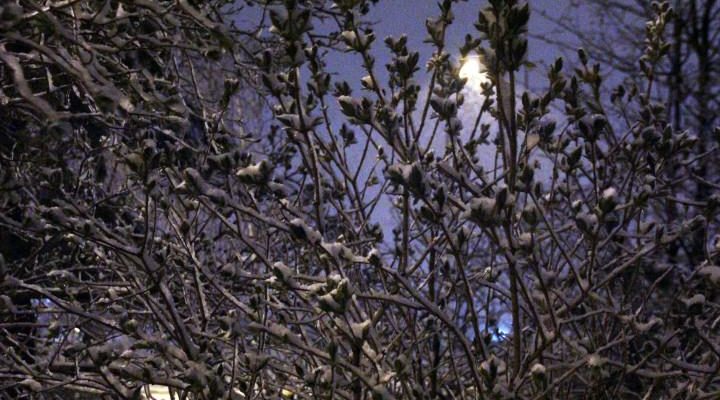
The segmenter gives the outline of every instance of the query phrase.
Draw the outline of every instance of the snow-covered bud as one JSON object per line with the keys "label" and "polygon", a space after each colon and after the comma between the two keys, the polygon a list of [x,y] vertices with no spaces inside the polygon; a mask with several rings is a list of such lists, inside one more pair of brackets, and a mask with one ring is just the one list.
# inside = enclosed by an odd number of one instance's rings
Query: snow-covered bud
{"label": "snow-covered bud", "polygon": [[0,295],[0,310],[9,312],[11,314],[15,314],[17,313],[17,309],[14,303],[11,298],[7,295]]}
{"label": "snow-covered bud", "polygon": [[39,392],[43,390],[43,385],[39,382],[31,378],[28,378],[20,382],[20,386],[24,386],[34,392]]}
{"label": "snow-covered bud", "polygon": [[535,363],[530,370],[530,374],[533,382],[537,389],[544,390],[547,386],[547,375],[546,368],[543,364],[539,363]]}
{"label": "snow-covered bud", "polygon": [[371,90],[375,90],[376,86],[373,79],[371,75],[366,75],[368,76],[364,76],[361,80],[361,85],[366,89]]}
{"label": "snow-covered bud", "polygon": [[275,276],[282,283],[291,287],[294,285],[294,281],[293,277],[294,273],[288,266],[281,262],[275,262],[272,267],[272,271]]}
{"label": "snow-covered bud", "polygon": [[546,374],[546,368],[543,364],[537,363],[531,367],[531,375],[534,377],[544,377]]}
{"label": "snow-covered bud", "polygon": [[481,277],[489,282],[493,282],[495,281],[492,267],[489,266],[485,268],[484,269],[481,276],[483,276]]}
{"label": "snow-covered bud", "polygon": [[709,265],[703,267],[698,270],[698,275],[704,277],[708,280],[714,285],[720,285],[720,267],[713,265]]}
{"label": "snow-covered bud", "polygon": [[352,262],[355,261],[355,256],[351,249],[338,242],[329,243],[323,242],[322,246],[325,250],[333,259],[337,260],[348,261]]}
{"label": "snow-covered bud", "polygon": [[592,354],[590,355],[589,355],[586,362],[587,362],[588,367],[593,368],[600,368],[605,364],[607,360],[603,357],[598,354]]}
{"label": "snow-covered bud", "polygon": [[356,338],[364,340],[366,338],[371,326],[371,320],[366,320],[358,323],[351,323],[350,328],[352,335]]}
{"label": "snow-covered bud", "polygon": [[499,210],[503,210],[507,208],[514,209],[516,199],[514,194],[509,190],[507,186],[503,186],[498,189],[495,196],[497,209]]}
{"label": "snow-covered bud", "polygon": [[318,300],[321,311],[330,312],[341,314],[347,310],[347,306],[352,295],[348,279],[341,279],[335,288],[324,295],[318,296]]}
{"label": "snow-covered bud", "polygon": [[532,234],[528,232],[523,232],[525,233],[520,234],[517,240],[517,247],[524,251],[528,251],[532,250],[534,243],[534,239]]}
{"label": "snow-covered bud", "polygon": [[576,215],[575,220],[577,227],[584,233],[590,235],[594,235],[596,229],[598,224],[598,217],[594,214],[583,212],[581,212]]}
{"label": "snow-covered bud", "polygon": [[606,118],[600,114],[596,114],[584,117],[578,122],[578,126],[580,131],[585,139],[591,141],[595,141],[598,137],[603,128],[606,126],[607,122]]}
{"label": "snow-covered bud", "polygon": [[242,168],[237,171],[236,175],[241,182],[248,184],[262,185],[267,183],[270,179],[272,172],[272,166],[265,160],[259,161],[259,163]]}
{"label": "snow-covered bud", "polygon": [[425,195],[426,191],[426,184],[424,174],[419,163],[416,162],[411,164],[393,164],[386,169],[385,175],[387,179],[396,184],[406,187],[412,193],[421,197]]}
{"label": "snow-covered bud", "polygon": [[376,248],[373,248],[366,256],[367,260],[371,265],[378,266],[381,264],[381,260],[380,253]]}
{"label": "snow-covered bud", "polygon": [[355,99],[347,95],[343,95],[337,98],[341,109],[342,113],[353,121],[361,123],[366,123],[370,122],[371,116],[370,110],[371,102],[364,98],[361,100]]}
{"label": "snow-covered bud", "polygon": [[664,321],[662,319],[652,316],[647,322],[643,323],[636,320],[632,320],[633,328],[641,333],[647,332],[656,327],[660,327],[664,325]]}
{"label": "snow-covered bud", "polygon": [[430,101],[430,104],[434,111],[438,114],[441,119],[446,120],[456,116],[458,110],[458,106],[455,100],[451,98],[444,98],[437,96],[433,96]]}
{"label": "snow-covered bud", "polygon": [[540,212],[536,206],[532,203],[528,203],[524,208],[521,213],[521,217],[528,225],[532,226],[536,226],[539,222],[541,218]]}
{"label": "snow-covered bud", "polygon": [[344,42],[348,48],[360,52],[366,50],[375,39],[375,35],[372,33],[368,33],[366,34],[348,30],[341,33],[341,37]]}
{"label": "snow-covered bud", "polygon": [[458,118],[454,116],[449,118],[446,124],[446,133],[451,136],[456,136],[460,134],[462,130],[463,126],[462,121]]}
{"label": "snow-covered bud", "polygon": [[292,235],[297,239],[306,241],[312,244],[316,244],[320,242],[322,238],[321,234],[317,231],[308,227],[304,220],[299,218],[295,218],[289,222],[288,226]]}
{"label": "snow-covered bud", "polygon": [[617,191],[614,187],[609,187],[603,191],[600,197],[599,202],[599,208],[603,213],[607,213],[613,211],[617,205]]}
{"label": "snow-covered bud", "polygon": [[496,200],[494,198],[486,197],[477,198],[471,199],[467,206],[468,209],[465,213],[465,217],[471,220],[481,226],[486,227],[494,226],[499,223],[499,219]]}
{"label": "snow-covered bud", "polygon": [[394,363],[395,372],[399,375],[401,376],[407,374],[408,371],[410,367],[410,362],[405,354],[402,354],[395,358]]}
{"label": "snow-covered bud", "polygon": [[497,377],[502,374],[506,371],[506,365],[504,361],[498,358],[494,354],[480,364],[480,371],[488,382],[494,382]]}
{"label": "snow-covered bud", "polygon": [[696,315],[700,313],[706,301],[705,295],[701,294],[697,294],[695,295],[681,300],[685,306],[689,315]]}

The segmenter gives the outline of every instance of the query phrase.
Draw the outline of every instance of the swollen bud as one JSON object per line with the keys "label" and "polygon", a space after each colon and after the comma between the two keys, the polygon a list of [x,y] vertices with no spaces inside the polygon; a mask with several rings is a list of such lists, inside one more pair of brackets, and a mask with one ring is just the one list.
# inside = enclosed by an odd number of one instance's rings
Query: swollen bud
{"label": "swollen bud", "polygon": [[580,231],[586,234],[593,235],[598,224],[598,219],[596,215],[584,212],[581,212],[576,215],[575,220],[576,224]]}
{"label": "swollen bud", "polygon": [[577,51],[579,59],[583,65],[587,65],[588,61],[588,57],[586,52],[583,48],[579,48]]}
{"label": "swollen bud", "polygon": [[544,378],[545,376],[545,366],[539,363],[537,363],[530,368],[530,374],[532,374],[533,378],[540,378],[540,377]]}
{"label": "swollen bud", "polygon": [[538,224],[541,217],[539,211],[535,205],[528,203],[524,208],[521,213],[522,218],[527,224],[531,226],[535,226]]}
{"label": "swollen bud", "polygon": [[608,213],[614,210],[617,205],[617,190],[611,186],[603,191],[599,200],[599,206],[600,210],[604,213]]}

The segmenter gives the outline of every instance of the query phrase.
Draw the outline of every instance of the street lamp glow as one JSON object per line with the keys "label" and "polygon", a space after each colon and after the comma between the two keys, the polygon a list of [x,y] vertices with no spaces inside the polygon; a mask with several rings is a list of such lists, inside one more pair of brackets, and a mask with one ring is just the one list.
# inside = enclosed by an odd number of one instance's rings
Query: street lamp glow
{"label": "street lamp glow", "polygon": [[467,56],[462,62],[461,68],[459,72],[459,77],[467,79],[466,86],[473,90],[479,91],[482,84],[489,81],[485,68],[481,63],[479,57],[475,56]]}

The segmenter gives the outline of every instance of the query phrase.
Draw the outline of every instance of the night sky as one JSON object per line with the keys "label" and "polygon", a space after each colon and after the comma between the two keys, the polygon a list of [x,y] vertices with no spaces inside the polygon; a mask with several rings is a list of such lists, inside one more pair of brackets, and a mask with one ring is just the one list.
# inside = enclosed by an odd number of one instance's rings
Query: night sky
{"label": "night sky", "polygon": [[[387,81],[387,71],[385,66],[390,60],[390,52],[384,44],[384,39],[389,36],[398,37],[404,34],[408,36],[408,49],[420,52],[420,70],[416,76],[416,81],[422,87],[420,101],[424,101],[431,76],[424,67],[435,48],[423,42],[427,36],[425,20],[430,17],[437,17],[440,13],[437,0],[386,0],[374,5],[364,20],[372,23],[376,38],[371,53],[376,59],[374,71],[384,86]],[[535,63],[536,67],[520,73],[518,84],[521,88],[527,87],[531,93],[539,91],[547,82],[547,65],[561,55],[568,59],[566,65],[574,63],[576,56],[573,35],[563,31],[541,14],[554,18],[566,17],[577,23],[579,27],[593,19],[586,8],[568,8],[573,0],[532,0],[530,4],[531,10],[528,60]],[[454,21],[446,32],[446,51],[457,60],[466,33],[477,37],[478,33],[474,26],[480,10],[487,5],[487,0],[471,0],[453,3]],[[325,57],[327,71],[332,74],[334,82],[347,81],[354,90],[353,95],[375,97],[361,88],[360,79],[367,74],[363,69],[360,54],[335,51]],[[477,109],[482,99],[480,94],[466,86],[465,92],[466,100],[461,118],[468,133],[477,115]],[[260,22],[261,8],[255,7],[243,11],[236,21],[240,26],[251,26]],[[480,148],[480,163],[488,170],[493,166],[496,150],[493,145],[485,145]],[[388,197],[383,197],[375,214],[376,222],[393,218]],[[329,111],[334,129],[338,129],[345,119],[340,113],[338,107],[331,106]],[[357,133],[361,143],[348,149],[349,160],[358,160],[363,141],[362,134]],[[543,36],[571,43],[568,48],[562,49],[538,39]],[[435,154],[441,154],[445,141],[442,135],[435,140]],[[392,224],[383,224],[387,244],[392,243]],[[327,21],[328,27],[315,26],[316,30],[329,31],[337,29],[333,21]],[[536,172],[539,177],[547,174],[542,168]],[[485,122],[493,124],[489,117]],[[382,170],[375,173],[381,175]]]}
{"label": "night sky", "polygon": [[[392,0],[382,2],[373,7],[367,19],[376,23],[374,27],[377,38],[381,40],[388,36],[399,36],[404,33],[408,36],[409,48],[420,51],[420,60],[427,60],[434,49],[423,41],[427,35],[424,22],[427,18],[440,15],[436,0]],[[464,43],[464,37],[467,33],[478,36],[474,24],[477,20],[479,10],[488,3],[484,0],[471,0],[466,2],[460,2],[453,5],[455,20],[448,30],[446,52],[457,55],[460,46]],[[557,40],[572,40],[572,36],[566,33],[561,38],[557,28],[549,21],[541,16],[541,12],[556,18],[570,11],[566,7],[570,0],[531,0],[531,16],[529,30],[534,35],[550,35]],[[545,77],[546,71],[542,64],[554,61],[560,51],[556,46],[552,46],[531,37],[529,47],[529,60],[536,63],[538,67],[529,73],[530,87],[537,87],[531,80]],[[388,52],[384,47],[376,46],[374,53],[377,58],[377,64],[382,65],[387,62]],[[571,15],[579,24],[590,19],[585,9],[571,10]],[[357,63],[344,62],[343,71],[354,72],[351,76],[359,76],[359,70],[354,70],[353,66],[358,67]]]}

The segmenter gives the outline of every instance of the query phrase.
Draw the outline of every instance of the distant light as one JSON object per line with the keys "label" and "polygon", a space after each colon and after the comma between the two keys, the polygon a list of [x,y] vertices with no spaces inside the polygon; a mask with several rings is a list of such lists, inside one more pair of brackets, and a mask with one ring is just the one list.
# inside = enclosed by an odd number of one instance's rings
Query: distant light
{"label": "distant light", "polygon": [[468,79],[465,86],[473,90],[480,90],[482,84],[489,81],[485,68],[481,63],[478,56],[468,56],[462,62],[462,66],[459,72],[459,77]]}
{"label": "distant light", "polygon": [[157,400],[171,400],[172,398],[168,387],[160,385],[149,385],[150,399]]}
{"label": "distant light", "polygon": [[[168,386],[151,384],[146,386],[149,392],[150,397],[143,396],[143,399],[148,400],[171,400],[179,398],[179,396],[173,397],[170,392],[170,388]],[[233,391],[236,396],[241,398],[245,398],[245,394],[235,387]]]}

